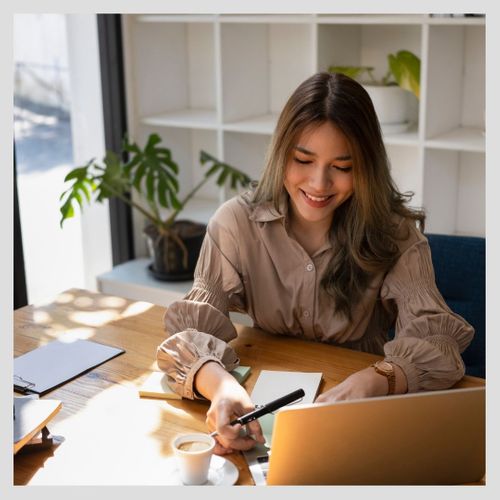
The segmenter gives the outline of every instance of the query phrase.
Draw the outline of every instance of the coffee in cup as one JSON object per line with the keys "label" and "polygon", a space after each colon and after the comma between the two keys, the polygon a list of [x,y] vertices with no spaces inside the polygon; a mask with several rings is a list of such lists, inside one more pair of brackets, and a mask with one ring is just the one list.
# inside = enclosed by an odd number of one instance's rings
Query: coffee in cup
{"label": "coffee in cup", "polygon": [[182,482],[187,485],[199,485],[203,484],[207,481],[210,464],[211,459],[215,445],[215,439],[207,434],[198,433],[200,434],[188,434],[179,436],[175,438],[172,444],[176,458]]}

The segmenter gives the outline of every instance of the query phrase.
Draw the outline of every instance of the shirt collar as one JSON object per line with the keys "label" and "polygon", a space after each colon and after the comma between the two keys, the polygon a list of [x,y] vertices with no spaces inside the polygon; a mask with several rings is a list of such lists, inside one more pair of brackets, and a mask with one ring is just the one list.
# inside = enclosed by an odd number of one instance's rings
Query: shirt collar
{"label": "shirt collar", "polygon": [[277,210],[272,201],[267,201],[259,204],[254,207],[249,215],[249,219],[256,222],[269,222],[281,219],[284,224],[288,213],[288,195],[283,194],[280,199]]}

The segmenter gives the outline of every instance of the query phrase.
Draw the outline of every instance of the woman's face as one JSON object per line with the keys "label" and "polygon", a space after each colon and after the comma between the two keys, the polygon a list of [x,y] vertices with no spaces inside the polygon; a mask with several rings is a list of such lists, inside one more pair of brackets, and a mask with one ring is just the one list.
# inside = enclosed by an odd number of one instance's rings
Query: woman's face
{"label": "woman's face", "polygon": [[345,135],[334,125],[329,122],[318,125],[309,126],[303,131],[293,149],[285,170],[285,176],[284,185],[290,197],[292,214],[300,224],[314,224],[326,231],[330,227],[335,209],[348,199],[353,194],[352,158]]}

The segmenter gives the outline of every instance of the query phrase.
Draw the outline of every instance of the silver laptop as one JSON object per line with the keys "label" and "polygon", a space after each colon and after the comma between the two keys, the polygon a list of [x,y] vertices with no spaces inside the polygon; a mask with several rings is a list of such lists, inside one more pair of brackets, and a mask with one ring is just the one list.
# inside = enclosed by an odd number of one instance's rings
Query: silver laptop
{"label": "silver laptop", "polygon": [[279,410],[275,417],[267,475],[267,485],[318,485],[341,484],[347,485],[438,484],[459,484],[480,481],[485,475],[485,387],[428,392],[332,403],[298,405]]}

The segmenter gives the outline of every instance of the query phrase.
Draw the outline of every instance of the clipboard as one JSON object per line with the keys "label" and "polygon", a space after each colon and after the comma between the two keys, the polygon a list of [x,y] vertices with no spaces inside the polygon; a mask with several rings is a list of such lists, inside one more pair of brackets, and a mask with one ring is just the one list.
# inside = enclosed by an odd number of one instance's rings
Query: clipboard
{"label": "clipboard", "polygon": [[124,349],[105,345],[92,341],[80,339],[65,342],[63,338],[49,343],[20,356],[14,359],[13,387],[15,391],[24,394],[37,394],[42,395],[47,392],[93,368],[125,352]]}

